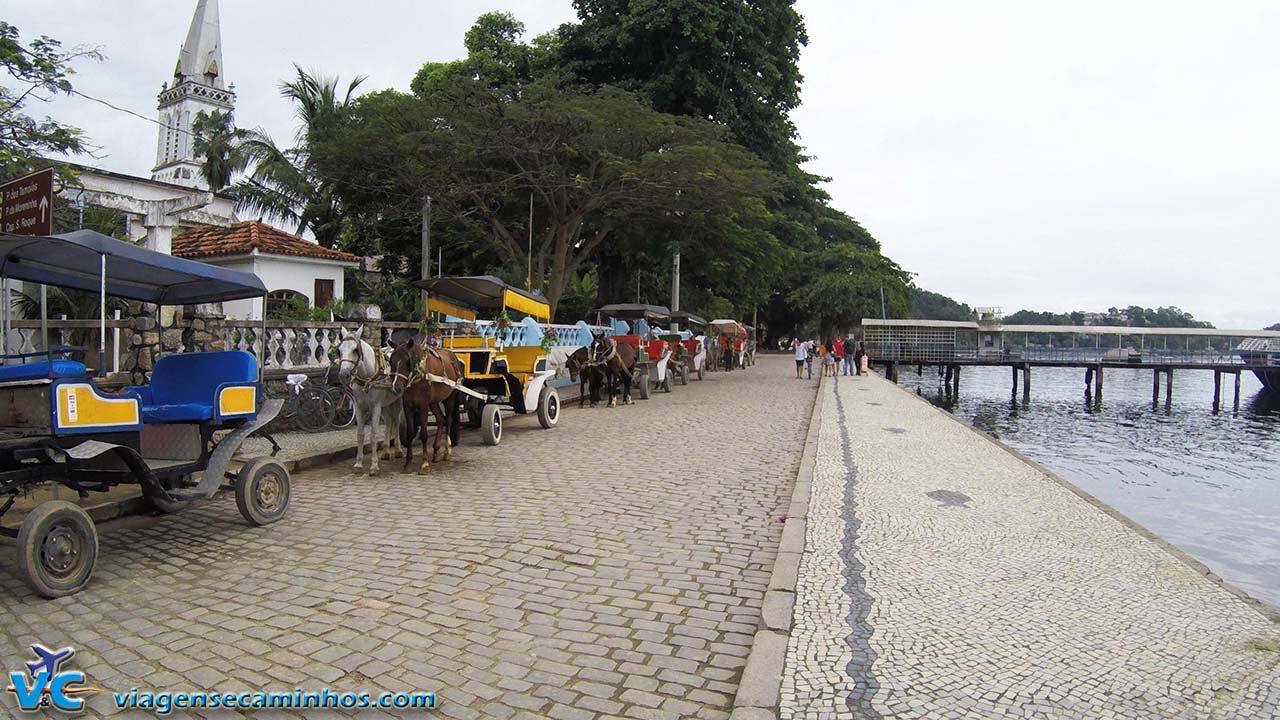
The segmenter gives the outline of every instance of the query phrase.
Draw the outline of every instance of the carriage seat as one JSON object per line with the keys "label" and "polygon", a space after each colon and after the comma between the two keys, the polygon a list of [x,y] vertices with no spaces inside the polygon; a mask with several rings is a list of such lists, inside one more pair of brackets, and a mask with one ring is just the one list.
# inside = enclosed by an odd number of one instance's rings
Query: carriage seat
{"label": "carriage seat", "polygon": [[85,364],[75,361],[61,360],[44,360],[14,365],[0,366],[0,383],[31,381],[65,378],[83,378],[87,376]]}
{"label": "carriage seat", "polygon": [[177,353],[161,357],[152,369],[150,385],[127,388],[138,393],[140,398],[143,423],[201,422],[213,420],[218,387],[228,383],[252,383],[257,381],[257,366],[254,356],[244,351],[216,351],[207,352]]}

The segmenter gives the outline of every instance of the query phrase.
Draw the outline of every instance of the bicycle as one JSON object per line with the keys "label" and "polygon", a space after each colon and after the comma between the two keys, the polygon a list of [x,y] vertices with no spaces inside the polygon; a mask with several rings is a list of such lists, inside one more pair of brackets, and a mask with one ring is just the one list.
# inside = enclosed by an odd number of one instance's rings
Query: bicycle
{"label": "bicycle", "polygon": [[328,389],[331,396],[336,392],[338,396],[334,399],[335,405],[335,414],[330,426],[334,429],[340,429],[349,427],[355,423],[355,417],[354,396],[347,385],[340,385]]}
{"label": "bicycle", "polygon": [[324,431],[333,424],[337,410],[337,404],[331,393],[325,388],[307,384],[307,376],[303,374],[291,374],[286,377],[286,389],[283,394],[268,391],[267,396],[284,398],[284,404],[278,416],[281,420],[292,420],[299,429],[312,433]]}

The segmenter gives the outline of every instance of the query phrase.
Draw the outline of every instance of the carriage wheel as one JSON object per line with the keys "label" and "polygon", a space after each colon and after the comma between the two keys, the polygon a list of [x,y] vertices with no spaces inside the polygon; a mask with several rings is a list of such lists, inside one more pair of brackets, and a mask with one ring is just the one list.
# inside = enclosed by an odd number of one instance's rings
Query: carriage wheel
{"label": "carriage wheel", "polygon": [[650,396],[650,383],[647,368],[643,368],[643,373],[639,377],[637,381],[637,390],[641,400],[648,400]]}
{"label": "carriage wheel", "polygon": [[467,415],[467,426],[474,429],[481,426],[484,403],[479,399],[467,394],[465,402],[465,407]]}
{"label": "carriage wheel", "polygon": [[480,415],[481,421],[482,442],[486,445],[494,446],[500,443],[503,429],[500,408],[497,404],[485,404]]}
{"label": "carriage wheel", "polygon": [[671,369],[669,367],[661,384],[661,386],[664,392],[668,393],[672,392],[673,382]]}
{"label": "carriage wheel", "polygon": [[688,386],[690,378],[690,373],[689,369],[687,365],[682,365],[680,369],[680,384],[683,386]]}
{"label": "carriage wheel", "polygon": [[557,390],[550,387],[544,387],[540,393],[537,409],[537,414],[540,425],[544,428],[548,429],[553,427],[557,424],[560,410],[560,401]]}
{"label": "carriage wheel", "polygon": [[286,512],[290,496],[290,478],[287,469],[280,463],[268,457],[259,457],[249,461],[240,469],[235,486],[237,506],[243,517],[252,525],[258,526],[270,524],[282,518]]}
{"label": "carriage wheel", "polygon": [[[168,514],[178,512],[188,506],[188,502],[169,500],[160,496],[154,487],[144,482],[141,487],[143,497],[152,508],[158,512]],[[171,484],[177,486],[182,485],[191,475],[183,475],[178,482]],[[173,487],[166,486],[166,489],[173,489]]]}
{"label": "carriage wheel", "polygon": [[18,566],[20,575],[37,594],[47,598],[54,598],[74,594],[88,584],[96,564],[98,552],[98,537],[93,522],[84,510],[70,502],[55,500],[40,504],[30,512],[21,526],[18,536]]}

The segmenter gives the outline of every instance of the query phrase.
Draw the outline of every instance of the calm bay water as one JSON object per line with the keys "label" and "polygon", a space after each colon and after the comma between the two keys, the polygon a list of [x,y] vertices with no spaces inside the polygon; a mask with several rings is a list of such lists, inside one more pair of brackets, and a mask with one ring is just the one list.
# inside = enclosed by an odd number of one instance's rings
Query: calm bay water
{"label": "calm bay water", "polygon": [[1232,411],[1230,382],[1224,382],[1224,407],[1218,415],[1212,414],[1213,373],[1206,371],[1175,371],[1172,408],[1165,410],[1163,392],[1159,407],[1153,409],[1151,371],[1106,369],[1102,408],[1091,410],[1084,397],[1084,370],[1033,368],[1031,400],[1024,404],[1020,389],[1014,398],[1009,368],[963,368],[958,404],[945,400],[936,370],[925,369],[921,377],[903,367],[899,382],[1022,452],[1149,529],[1209,566],[1214,572],[1258,598],[1280,607],[1280,402],[1267,396],[1253,374],[1243,375],[1240,412]]}

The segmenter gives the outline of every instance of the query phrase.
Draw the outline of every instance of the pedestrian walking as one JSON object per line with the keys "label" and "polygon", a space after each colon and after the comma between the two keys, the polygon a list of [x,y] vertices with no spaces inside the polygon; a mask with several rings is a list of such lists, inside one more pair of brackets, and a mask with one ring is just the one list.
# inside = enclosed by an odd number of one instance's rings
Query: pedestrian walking
{"label": "pedestrian walking", "polygon": [[828,339],[823,346],[823,362],[822,366],[824,375],[835,377],[835,367],[834,341]]}
{"label": "pedestrian walking", "polygon": [[837,374],[847,367],[842,338],[838,336],[834,339],[833,344],[836,366]]}
{"label": "pedestrian walking", "polygon": [[866,354],[862,342],[859,341],[856,345],[855,356],[854,358],[855,362],[856,374],[860,376],[863,374],[863,370],[866,363]]}
{"label": "pedestrian walking", "polygon": [[817,344],[814,339],[810,339],[805,342],[806,355],[805,356],[807,378],[812,380],[812,372],[815,359],[818,352]]}
{"label": "pedestrian walking", "polygon": [[855,357],[855,349],[856,344],[852,337],[845,337],[842,343],[845,361],[844,370],[844,375],[849,375],[860,374],[857,368],[857,361]]}
{"label": "pedestrian walking", "polygon": [[792,346],[796,367],[796,379],[802,379],[801,374],[807,358],[807,349],[805,341],[798,337],[793,339]]}

